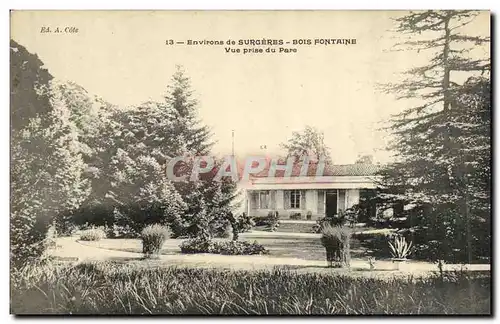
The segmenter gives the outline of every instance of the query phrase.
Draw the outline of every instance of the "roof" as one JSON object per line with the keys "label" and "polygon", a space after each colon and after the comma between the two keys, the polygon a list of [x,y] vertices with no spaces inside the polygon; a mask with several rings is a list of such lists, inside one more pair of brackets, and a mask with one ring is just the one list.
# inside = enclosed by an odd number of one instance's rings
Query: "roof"
{"label": "roof", "polygon": [[360,163],[355,164],[341,165],[332,165],[329,171],[329,174],[324,174],[327,176],[370,176],[374,175],[380,168],[380,166],[376,164]]}
{"label": "roof", "polygon": [[[371,176],[375,175],[380,168],[379,164],[361,163],[338,165],[333,164],[329,165],[325,165],[323,172],[320,171],[317,175],[318,168],[318,164],[311,162],[308,167],[306,176]],[[291,177],[297,177],[305,175],[301,175],[302,166],[300,163],[296,163],[293,167]],[[270,163],[268,163],[263,171],[262,171],[257,174],[251,176],[254,178],[268,177],[269,173]],[[279,170],[275,172],[275,177],[284,177],[284,170]]]}

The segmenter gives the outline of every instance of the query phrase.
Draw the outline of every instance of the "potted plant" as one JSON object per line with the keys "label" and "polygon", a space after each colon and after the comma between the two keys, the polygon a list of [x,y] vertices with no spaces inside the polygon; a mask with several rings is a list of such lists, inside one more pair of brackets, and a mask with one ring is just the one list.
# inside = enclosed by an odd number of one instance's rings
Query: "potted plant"
{"label": "potted plant", "polygon": [[400,264],[408,261],[407,257],[411,254],[412,248],[412,242],[407,242],[404,237],[400,236],[401,237],[395,237],[393,241],[388,243],[391,251],[392,258],[391,259],[394,265],[396,270],[399,270]]}

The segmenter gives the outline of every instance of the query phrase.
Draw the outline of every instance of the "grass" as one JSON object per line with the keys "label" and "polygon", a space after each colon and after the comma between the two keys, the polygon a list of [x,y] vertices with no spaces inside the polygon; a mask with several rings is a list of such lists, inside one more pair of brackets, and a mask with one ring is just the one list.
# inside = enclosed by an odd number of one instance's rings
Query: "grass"
{"label": "grass", "polygon": [[[301,233],[313,233],[313,225],[315,224],[301,223],[287,223],[281,222],[277,229],[277,232]],[[267,226],[257,226],[253,228],[256,230],[262,231],[266,231],[267,230]]]}
{"label": "grass", "polygon": [[11,274],[11,312],[17,314],[486,314],[490,313],[490,277],[458,273],[442,279],[436,277],[423,279],[395,278],[384,280],[369,278],[356,278],[326,274],[299,274],[288,269],[276,268],[272,270],[249,272],[168,267],[164,268],[105,262],[95,262],[75,265],[26,267],[20,270],[13,270]]}
{"label": "grass", "polygon": [[[313,229],[314,223],[296,223],[290,222],[290,223],[285,220],[281,220],[280,224],[276,232],[287,233],[314,233]],[[364,231],[368,231],[376,229],[373,227],[362,226],[355,228],[355,232]],[[268,226],[256,226],[252,229],[259,231],[267,231]]]}

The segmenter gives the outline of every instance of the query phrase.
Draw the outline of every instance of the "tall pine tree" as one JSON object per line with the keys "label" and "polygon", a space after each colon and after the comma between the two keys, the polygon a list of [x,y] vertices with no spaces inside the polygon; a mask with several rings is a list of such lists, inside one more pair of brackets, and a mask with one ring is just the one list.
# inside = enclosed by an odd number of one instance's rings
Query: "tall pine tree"
{"label": "tall pine tree", "polygon": [[[222,228],[228,225],[231,214],[235,207],[234,200],[237,195],[236,184],[228,179],[221,181],[214,181],[217,166],[212,171],[201,175],[200,181],[191,181],[188,176],[187,181],[174,183],[177,189],[184,199],[188,206],[187,211],[178,223],[184,226],[177,226],[177,235],[186,235],[207,238],[220,233]],[[205,156],[210,155],[213,145],[212,134],[209,128],[201,123],[198,116],[198,102],[193,96],[189,80],[181,67],[177,65],[177,69],[172,78],[172,83],[168,86],[165,100],[167,107],[173,110],[173,131],[171,135],[182,141],[183,145],[177,151],[173,151],[174,155]],[[188,167],[190,172],[193,160]],[[221,165],[220,160],[217,165]]]}
{"label": "tall pine tree", "polygon": [[[165,99],[167,107],[172,108],[174,112],[173,120],[174,124],[173,130],[173,134],[182,140],[188,153],[201,156],[209,154],[214,143],[211,139],[212,135],[210,129],[206,125],[202,125],[199,119],[197,110],[198,102],[193,96],[189,79],[186,75],[182,67],[177,66],[176,71],[172,77],[171,83],[167,88],[167,92]],[[179,155],[185,153],[184,151],[171,152]]]}
{"label": "tall pine tree", "polygon": [[[466,27],[479,13],[470,11],[426,11],[414,12],[395,20],[398,24],[397,33],[408,36],[408,40],[397,45],[407,50],[414,50],[418,52],[428,52],[430,58],[427,65],[410,69],[401,83],[387,85],[386,91],[396,95],[399,100],[407,100],[414,105],[392,118],[390,130],[396,136],[391,148],[395,153],[396,162],[381,171],[383,193],[380,197],[387,203],[411,203],[416,205],[410,224],[415,226],[417,245],[421,254],[431,258],[441,258],[456,261],[472,261],[477,249],[471,229],[480,223],[486,209],[483,204],[481,215],[471,210],[471,198],[477,192],[485,192],[487,181],[476,181],[476,171],[489,165],[489,151],[475,146],[488,147],[489,120],[478,118],[469,122],[462,118],[479,110],[488,110],[484,103],[489,101],[484,88],[489,82],[490,57],[475,58],[470,53],[473,48],[489,42],[489,37],[466,34]],[[466,83],[460,81],[465,76],[484,76],[479,86],[472,78]],[[483,130],[481,137],[470,130],[475,128]],[[487,227],[479,227],[484,231],[489,231]],[[475,182],[479,187],[472,187]]]}

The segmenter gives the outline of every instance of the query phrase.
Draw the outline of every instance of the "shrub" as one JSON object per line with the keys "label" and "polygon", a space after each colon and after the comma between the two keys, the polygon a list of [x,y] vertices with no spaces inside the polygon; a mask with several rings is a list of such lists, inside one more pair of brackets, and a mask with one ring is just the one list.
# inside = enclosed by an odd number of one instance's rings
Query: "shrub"
{"label": "shrub", "polygon": [[323,228],[327,225],[334,226],[343,226],[346,222],[345,213],[341,212],[337,215],[326,216],[316,220],[316,224],[313,227],[313,231],[316,233],[322,233]]}
{"label": "shrub", "polygon": [[228,239],[232,239],[234,235],[235,229],[234,229],[232,224],[228,223],[225,228],[223,232],[224,233],[221,233],[219,237]]}
{"label": "shrub", "polygon": [[358,219],[362,218],[361,215],[365,212],[361,209],[359,205],[355,205],[343,211],[342,215],[344,222],[348,224],[353,228],[358,221]]}
{"label": "shrub", "polygon": [[235,241],[238,237],[238,234],[250,231],[255,225],[255,223],[252,218],[245,213],[242,213],[242,215],[238,217],[235,218],[232,225],[233,229],[233,238]]}
{"label": "shrub", "polygon": [[306,219],[309,220],[313,219],[312,218],[312,212],[309,210],[308,210],[306,215]]}
{"label": "shrub", "polygon": [[313,231],[316,233],[321,233],[322,229],[324,225],[328,224],[332,226],[343,226],[347,224],[352,227],[356,224],[359,218],[363,215],[364,211],[359,205],[355,205],[349,208],[344,211],[340,211],[337,215],[332,215],[326,216],[317,220],[315,225],[313,227]]}
{"label": "shrub", "polygon": [[211,253],[213,242],[209,240],[202,238],[193,238],[183,241],[180,245],[181,253],[187,254],[202,253]]}
{"label": "shrub", "polygon": [[[359,241],[363,247],[370,251],[370,254],[379,258],[388,258],[392,257],[392,253],[389,242],[393,241],[399,236],[404,237],[406,241],[411,241],[413,246],[411,251],[412,259],[432,261],[438,259],[438,249],[443,245],[441,241],[437,240],[424,240],[425,236],[421,232],[417,232],[410,230],[394,230],[393,232],[387,233],[382,232],[365,234],[366,233],[361,233],[353,234],[353,238]],[[445,260],[455,263],[459,263],[459,259],[452,259],[450,260]]]}
{"label": "shrub", "polygon": [[141,232],[141,236],[143,248],[143,252],[146,257],[159,256],[162,247],[165,242],[170,236],[170,231],[168,227],[157,224],[153,224],[155,225],[150,225],[144,228]]}
{"label": "shrub", "polygon": [[293,220],[300,220],[301,218],[301,213],[299,212],[292,212],[290,215],[290,219]]}
{"label": "shrub", "polygon": [[390,249],[388,243],[395,235],[392,233],[377,232],[379,233],[356,233],[352,235],[352,239],[353,238],[360,242],[361,246],[368,250],[371,256],[374,256],[380,259],[387,258],[391,257]]}
{"label": "shrub", "polygon": [[412,250],[412,242],[408,242],[404,237],[400,236],[399,237],[395,237],[394,240],[389,242],[389,246],[391,250],[391,254],[393,258],[401,259],[405,259],[411,254]]}
{"label": "shrub", "polygon": [[116,232],[116,236],[118,237],[125,238],[136,238],[140,237],[140,233],[139,235],[134,229],[133,230],[130,226],[126,225],[125,226],[115,225]]}
{"label": "shrub", "polygon": [[271,211],[268,213],[267,222],[268,227],[267,229],[272,232],[276,231],[279,226],[280,221],[279,220],[279,215],[278,211]]}
{"label": "shrub", "polygon": [[253,222],[254,222],[255,226],[267,226],[268,224],[268,218],[267,216],[265,217],[256,217],[252,218]]}
{"label": "shrub", "polygon": [[106,238],[106,234],[104,230],[102,228],[98,227],[93,227],[95,228],[91,228],[81,231],[80,236],[80,240],[85,241],[98,241],[104,238]]}
{"label": "shrub", "polygon": [[108,227],[112,227],[115,223],[115,216],[113,212],[113,208],[108,204],[94,204],[86,203],[77,210],[72,214],[72,223],[78,226],[87,226],[102,227],[100,226]]}
{"label": "shrub", "polygon": [[264,246],[260,244],[255,241],[253,243],[245,241],[231,241],[213,242],[212,249],[209,253],[221,254],[226,255],[244,255],[267,254],[268,252]]}
{"label": "shrub", "polygon": [[57,236],[61,237],[62,236],[72,236],[77,230],[78,232],[79,227],[78,225],[74,223],[72,218],[73,213],[69,211],[65,211],[61,213],[60,213],[55,217],[54,222],[54,229],[56,232]]}
{"label": "shrub", "polygon": [[321,244],[325,247],[328,265],[331,267],[349,267],[350,263],[350,238],[351,234],[350,230],[346,227],[336,226],[332,226],[328,224],[323,227],[322,231]]}
{"label": "shrub", "polygon": [[194,238],[182,242],[180,246],[181,252],[187,254],[202,253],[206,253],[230,255],[243,255],[264,254],[268,253],[264,246],[256,242],[238,241],[233,240],[227,241],[216,241],[206,240],[198,238]]}

